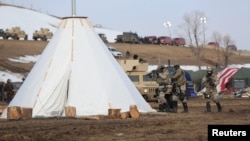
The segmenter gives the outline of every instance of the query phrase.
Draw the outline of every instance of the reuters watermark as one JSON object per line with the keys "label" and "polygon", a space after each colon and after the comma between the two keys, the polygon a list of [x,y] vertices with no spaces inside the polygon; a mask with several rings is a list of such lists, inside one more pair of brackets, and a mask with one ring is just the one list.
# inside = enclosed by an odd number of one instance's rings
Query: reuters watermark
{"label": "reuters watermark", "polygon": [[208,141],[212,141],[212,140],[228,138],[233,139],[240,139],[240,141],[249,141],[250,137],[250,124],[248,125],[208,125]]}

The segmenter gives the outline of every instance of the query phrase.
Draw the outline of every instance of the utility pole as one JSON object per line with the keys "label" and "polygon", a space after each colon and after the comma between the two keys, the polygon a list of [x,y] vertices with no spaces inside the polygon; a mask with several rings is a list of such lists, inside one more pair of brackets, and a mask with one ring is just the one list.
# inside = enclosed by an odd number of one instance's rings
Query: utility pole
{"label": "utility pole", "polygon": [[170,38],[172,38],[170,27],[171,27],[171,23],[168,21],[162,24],[164,25],[164,26],[168,28]]}
{"label": "utility pole", "polygon": [[76,1],[74,0],[72,0],[72,17],[75,17],[76,15]]}
{"label": "utility pole", "polygon": [[203,39],[204,37],[203,42],[203,47],[205,44],[205,29],[206,17],[202,17],[200,18],[202,25],[203,23]]}

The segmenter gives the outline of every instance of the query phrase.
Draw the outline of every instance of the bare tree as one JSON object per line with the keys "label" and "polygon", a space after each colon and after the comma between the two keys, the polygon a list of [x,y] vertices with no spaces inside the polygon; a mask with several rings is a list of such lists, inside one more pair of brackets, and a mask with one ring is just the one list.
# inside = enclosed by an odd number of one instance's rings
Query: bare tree
{"label": "bare tree", "polygon": [[[202,29],[202,24],[200,20],[202,16],[203,18],[204,16],[203,12],[199,11],[194,11],[190,13],[188,13],[183,16],[184,22],[183,24],[179,26],[182,29],[186,32],[189,42],[190,49],[191,49],[194,54],[197,58],[198,61],[200,61],[201,57],[201,49],[199,48],[203,47],[200,45],[201,40],[200,39],[201,34],[205,32],[203,28]],[[200,62],[198,62],[199,68],[200,70]]]}
{"label": "bare tree", "polygon": [[233,40],[231,39],[230,34],[229,36],[228,34],[223,37],[223,42],[225,49],[223,51],[224,62],[224,66],[227,67],[228,65],[230,56],[233,55],[232,49],[228,47],[230,46],[228,45],[234,44]]}
{"label": "bare tree", "polygon": [[222,41],[222,35],[218,32],[214,31],[216,32],[213,32],[213,36],[212,37],[215,42],[218,43],[217,50],[217,65],[221,64],[220,63],[220,56],[221,58],[220,53],[220,48],[221,50],[220,46]]}

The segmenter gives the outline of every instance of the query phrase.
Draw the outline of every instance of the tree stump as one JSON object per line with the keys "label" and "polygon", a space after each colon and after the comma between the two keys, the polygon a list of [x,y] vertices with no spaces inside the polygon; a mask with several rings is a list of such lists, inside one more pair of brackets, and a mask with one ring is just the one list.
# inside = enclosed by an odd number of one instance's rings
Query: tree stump
{"label": "tree stump", "polygon": [[120,110],[122,109],[108,109],[108,117],[111,118],[120,118]]}
{"label": "tree stump", "polygon": [[8,107],[7,110],[7,119],[10,120],[17,120],[21,119],[21,108],[16,106],[12,106],[14,107]]}
{"label": "tree stump", "polygon": [[76,115],[76,108],[72,106],[67,106],[69,107],[65,107],[65,116],[68,117],[75,117]]}
{"label": "tree stump", "polygon": [[21,110],[21,119],[24,120],[31,119],[32,117],[32,108],[28,108],[22,107]]}

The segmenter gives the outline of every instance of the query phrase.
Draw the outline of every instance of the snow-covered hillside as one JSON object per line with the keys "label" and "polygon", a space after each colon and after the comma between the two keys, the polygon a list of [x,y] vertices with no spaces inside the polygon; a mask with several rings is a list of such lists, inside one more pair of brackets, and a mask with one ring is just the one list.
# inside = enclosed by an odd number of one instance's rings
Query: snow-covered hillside
{"label": "snow-covered hillside", "polygon": [[[28,34],[28,40],[32,40],[33,31],[38,30],[42,27],[43,28],[47,28],[54,33],[55,33],[57,28],[56,28],[59,23],[61,19],[32,10],[11,6],[7,6],[4,5],[0,6],[0,29],[5,29],[3,30],[13,27],[18,26]],[[96,32],[98,33],[102,33],[106,35],[109,42],[114,42],[117,35],[123,33],[120,31],[115,31],[107,29],[101,28],[96,28]]]}
{"label": "snow-covered hillside", "polygon": [[40,29],[41,27],[45,28],[49,28],[53,33],[56,31],[56,28],[60,20],[60,19],[44,14],[31,10],[26,9],[22,8],[15,7],[9,6],[0,6],[0,17],[1,21],[0,24],[0,28],[6,30],[4,29],[10,28],[16,26],[18,26],[28,34],[28,39],[30,40],[32,39],[32,35],[34,31]]}

